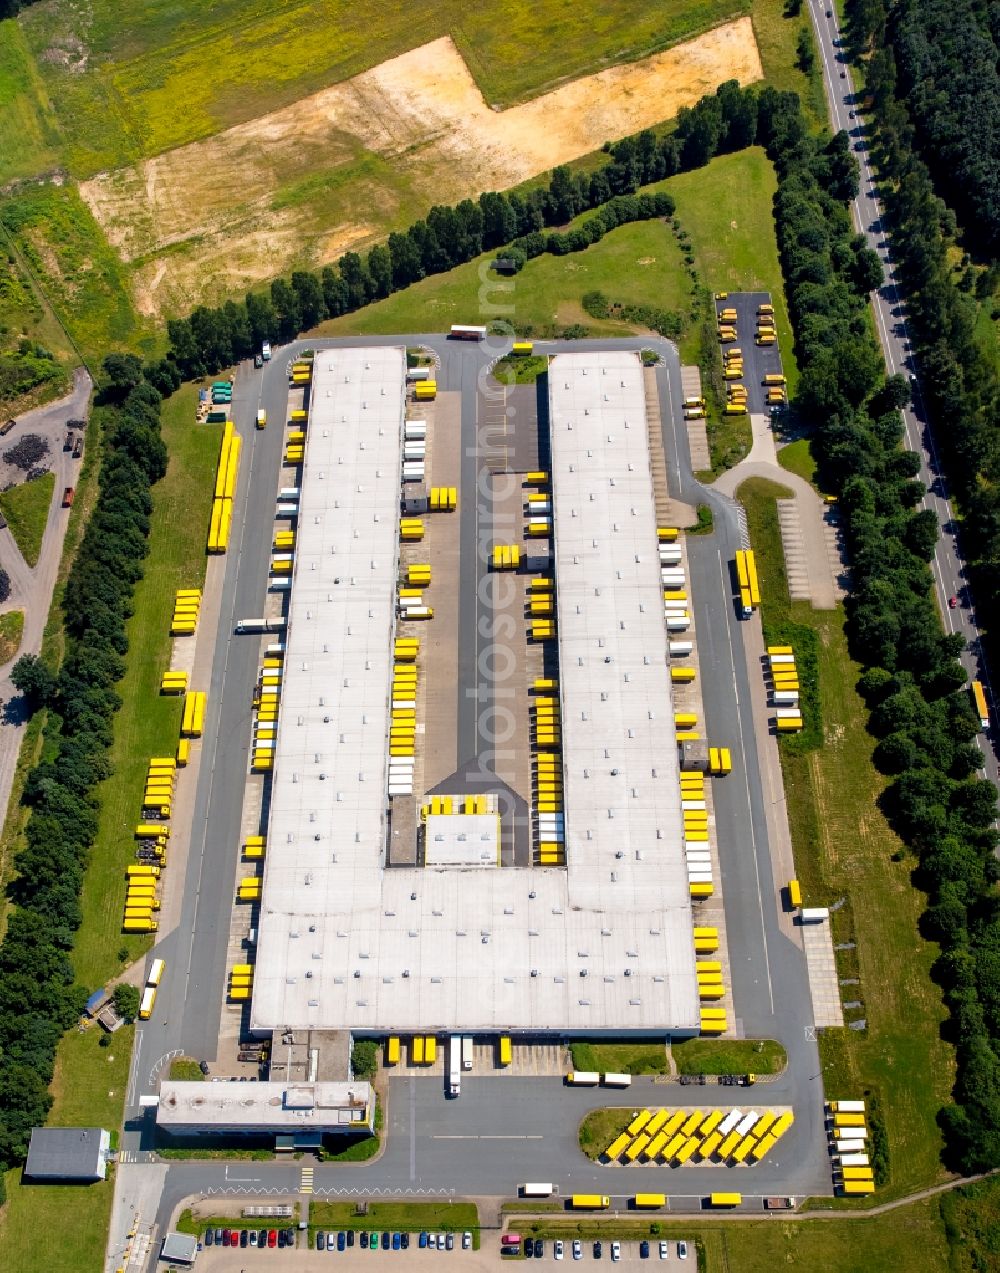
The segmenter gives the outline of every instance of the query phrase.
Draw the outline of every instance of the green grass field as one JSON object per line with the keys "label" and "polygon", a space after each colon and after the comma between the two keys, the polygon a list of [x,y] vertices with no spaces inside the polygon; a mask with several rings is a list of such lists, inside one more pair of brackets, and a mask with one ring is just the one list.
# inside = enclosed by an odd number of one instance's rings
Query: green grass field
{"label": "green grass field", "polygon": [[[568,1215],[527,1220],[514,1211],[506,1213],[505,1223],[521,1232],[546,1237],[581,1238],[640,1237],[694,1240],[699,1246],[699,1263],[688,1262],[703,1273],[773,1273],[776,1268],[829,1273],[899,1273],[920,1269],[921,1273],[949,1273],[949,1253],[938,1211],[938,1199],[928,1199],[878,1217],[842,1223],[784,1220],[779,1214],[744,1223],[685,1221],[650,1215],[632,1220]],[[633,1174],[636,1189],[642,1189],[642,1170],[608,1169],[616,1190],[627,1192],[629,1187],[618,1183]],[[961,1271],[993,1269],[994,1263],[960,1265]]]}
{"label": "green grass field", "polygon": [[609,1043],[592,1041],[574,1041],[569,1045],[574,1070],[637,1074],[662,1074],[670,1072],[665,1043],[633,1042]]}
{"label": "green grass field", "polygon": [[581,1120],[578,1137],[581,1150],[591,1159],[596,1161],[613,1141],[628,1125],[634,1116],[634,1109],[619,1107],[593,1110]]}
{"label": "green grass field", "polygon": [[428,278],[356,313],[323,324],[317,331],[326,335],[369,334],[447,330],[452,322],[508,321],[519,333],[551,336],[569,326],[580,323],[596,334],[620,335],[633,330],[627,323],[590,318],[580,304],[584,293],[600,289],[611,301],[688,311],[689,295],[677,243],[669,228],[658,220],[621,226],[584,251],[559,258],[547,254],[530,261],[514,279],[499,278],[490,271],[486,283],[481,280],[482,267],[493,258],[492,252],[446,273]]}
{"label": "green grass field", "polygon": [[24,612],[20,610],[13,610],[0,615],[0,666],[13,659],[19,648],[22,637],[24,625]]}
{"label": "green grass field", "polygon": [[815,484],[817,467],[812,455],[809,440],[804,437],[777,449],[778,461],[782,468],[801,477],[811,484]]}
{"label": "green grass field", "polygon": [[[652,7],[638,0],[565,6],[549,0],[493,0],[474,8],[443,7],[428,0],[345,6],[336,0],[217,0],[211,5],[192,5],[189,0],[134,0],[125,25],[115,0],[97,0],[85,7],[59,0],[21,16],[21,33],[0,34],[11,47],[9,72],[0,74],[0,89],[8,82],[24,139],[15,136],[10,151],[0,145],[0,182],[41,171],[57,152],[78,178],[168,149],[264,114],[450,32],[488,102],[506,105],[616,61],[638,59],[750,10],[749,0],[676,0]],[[25,44],[34,56],[36,71],[25,56]]]}
{"label": "green grass field", "polygon": [[0,494],[0,511],[7,521],[10,530],[27,564],[33,568],[37,563],[55,487],[55,475],[50,471],[35,479],[22,483],[11,490]]}
{"label": "green grass field", "polygon": [[[0,218],[0,413],[16,416],[68,392],[70,381],[69,369],[79,361],[68,337],[16,249],[14,242],[4,230]],[[22,352],[22,342],[28,342],[28,352]],[[40,357],[39,350],[49,353],[51,358]]]}
{"label": "green grass field", "polygon": [[775,1040],[731,1039],[692,1039],[672,1044],[671,1051],[677,1071],[682,1074],[776,1074],[784,1069],[787,1059],[784,1048]]}
{"label": "green grass field", "polygon": [[132,305],[128,271],[111,247],[74,187],[49,185],[28,187],[0,202],[0,223],[15,242],[17,249],[83,357],[97,364],[110,349],[130,350],[148,356],[156,352],[164,337],[139,319]]}
{"label": "green grass field", "polygon": [[778,186],[774,170],[762,149],[755,147],[736,154],[718,157],[705,167],[670,179],[661,185],[677,200],[677,216],[691,240],[698,272],[712,292],[765,289],[771,293],[782,360],[790,397],[794,395],[798,374],[792,351],[792,341],[773,221],[773,198]]}
{"label": "green grass field", "polygon": [[669,1056],[665,1044],[634,1042],[613,1043],[577,1041],[570,1044],[573,1068],[577,1070],[639,1074],[667,1074],[672,1072],[671,1059],[676,1073],[739,1074],[751,1073],[770,1074],[781,1072],[786,1062],[785,1050],[777,1042],[770,1040],[732,1040],[690,1039],[671,1044]]}
{"label": "green grass field", "polygon": [[205,540],[212,484],[220,445],[221,427],[194,424],[197,388],[188,384],[163,404],[162,431],[171,455],[167,475],[153,489],[154,512],[145,574],[135,590],[135,612],[128,625],[129,649],[126,674],[117,689],[124,703],[116,718],[111,759],[114,773],[97,791],[101,804],[99,828],[83,890],[84,922],[77,937],[73,958],[78,978],[89,987],[98,987],[116,970],[118,948],[127,948],[134,959],[149,943],[148,937],[120,934],[120,921],[125,892],[124,867],[132,854],[133,830],[139,818],[145,773],[150,756],[174,753],[179,732],[181,700],[159,695],[160,674],[168,665],[171,647],[169,629],[175,589],[202,586],[205,569]]}
{"label": "green grass field", "polygon": [[884,784],[871,763],[873,740],[864,729],[866,711],[855,687],[861,669],[848,655],[842,611],[818,612],[805,603],[789,602],[773,492],[755,479],[739,488],[761,574],[764,626],[789,620],[811,627],[817,635],[823,746],[798,755],[782,747],[782,761],[797,873],[808,905],[847,902],[834,915],[834,942],[857,945],[838,954],[840,976],[859,977],[859,984],[845,988],[851,1000],[861,1000],[867,1030],[824,1030],[819,1038],[826,1090],[831,1097],[874,1094],[880,1102],[890,1141],[891,1182],[874,1200],[900,1196],[941,1180],[941,1135],[934,1118],[947,1099],[953,1077],[953,1051],[939,1036],[945,1012],[930,973],[939,948],[919,937],[918,922],[926,900],[910,883],[911,864],[875,804]]}
{"label": "green grass field", "polygon": [[1000,1267],[1000,1181],[995,1177],[945,1194],[940,1201],[941,1213],[951,1250],[950,1273],[979,1273],[983,1270]]}
{"label": "green grass field", "polygon": [[179,1057],[170,1062],[169,1076],[172,1081],[204,1081],[204,1076],[200,1068],[199,1062],[189,1057]]}
{"label": "green grass field", "polygon": [[351,1202],[324,1202],[312,1200],[309,1210],[310,1226],[329,1229],[359,1229],[401,1231],[438,1230],[456,1232],[471,1230],[475,1238],[479,1227],[479,1216],[475,1204],[462,1202],[396,1203],[371,1202],[366,1217],[355,1215],[355,1204]]}
{"label": "green grass field", "polygon": [[42,76],[29,48],[21,27],[15,21],[0,22],[0,154],[0,179],[3,183],[44,172],[57,166],[60,160],[60,126]]}
{"label": "green grass field", "polygon": [[[19,1170],[6,1173],[7,1203],[0,1214],[0,1267],[24,1273],[71,1273],[100,1268],[106,1242],[113,1198],[113,1172],[106,1181],[84,1186],[21,1186]],[[121,1122],[134,1030],[125,1026],[113,1036],[113,1045],[107,1049],[97,1046],[102,1029],[94,1025],[84,1032],[73,1030],[66,1035],[60,1046],[53,1088],[54,1102],[48,1124],[58,1126],[102,1126],[116,1134]]]}

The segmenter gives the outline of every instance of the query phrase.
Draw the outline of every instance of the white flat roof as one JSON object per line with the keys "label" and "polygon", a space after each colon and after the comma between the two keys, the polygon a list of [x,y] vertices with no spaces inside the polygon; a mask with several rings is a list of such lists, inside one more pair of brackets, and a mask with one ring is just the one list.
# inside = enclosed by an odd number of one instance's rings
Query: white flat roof
{"label": "white flat roof", "polygon": [[567,855],[571,905],[609,911],[660,910],[680,943],[692,947],[689,887],[684,855],[677,755],[641,362],[637,354],[625,352],[559,354],[549,368],[555,566]]}
{"label": "white flat roof", "polygon": [[[476,1030],[599,1031],[698,1029],[699,1015],[687,882],[680,841],[681,815],[640,365],[633,356],[604,353],[558,356],[550,369],[553,433],[572,411],[582,414],[590,388],[603,423],[590,442],[601,474],[617,472],[624,421],[635,415],[635,438],[644,458],[629,500],[642,507],[653,592],[643,570],[628,582],[616,580],[618,549],[595,557],[592,581],[614,599],[595,613],[602,625],[646,605],[660,632],[637,623],[613,648],[631,669],[641,639],[659,670],[660,691],[643,682],[642,703],[655,704],[659,725],[632,747],[610,731],[630,728],[643,714],[621,687],[604,743],[596,721],[589,736],[566,721],[574,678],[562,669],[564,739],[584,815],[572,812],[573,792],[567,784],[568,868],[470,870],[446,866],[385,869],[387,746],[405,360],[402,348],[325,350],[317,355],[306,444],[251,1016],[253,1029],[347,1027],[360,1032]],[[585,820],[613,807],[621,787],[610,777],[584,779],[606,744],[630,777],[614,833],[595,823],[590,841]],[[582,500],[562,442],[552,447],[557,551],[561,551],[560,517]],[[629,383],[614,402],[603,403],[600,371],[604,366]],[[616,498],[603,495],[602,515],[618,514]],[[657,776],[641,780],[655,744]],[[576,387],[565,401],[555,388],[566,380]],[[574,693],[591,694],[580,677]],[[557,563],[557,597],[564,586]]]}
{"label": "white flat roof", "polygon": [[389,697],[398,549],[402,431],[406,358],[402,347],[317,350],[313,369],[282,680],[257,957],[261,979],[255,986],[252,1009],[277,1024],[325,1020],[319,998],[328,967],[313,955],[313,925],[343,924],[354,908],[378,907],[386,825]]}
{"label": "white flat roof", "polygon": [[425,861],[432,866],[462,866],[472,868],[498,868],[500,864],[500,819],[496,812],[487,814],[429,815],[425,821]]}
{"label": "white flat roof", "polygon": [[289,1126],[299,1128],[308,1124],[317,1127],[347,1126],[366,1122],[374,1091],[367,1082],[321,1082],[292,1084],[277,1082],[240,1083],[235,1080],[219,1082],[166,1081],[161,1084],[157,1123],[168,1128],[182,1129],[191,1125],[215,1125],[279,1130]]}

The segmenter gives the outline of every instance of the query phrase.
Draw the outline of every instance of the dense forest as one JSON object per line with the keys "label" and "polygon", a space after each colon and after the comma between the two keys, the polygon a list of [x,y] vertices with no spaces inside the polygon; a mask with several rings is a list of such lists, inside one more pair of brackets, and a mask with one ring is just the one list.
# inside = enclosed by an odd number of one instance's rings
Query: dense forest
{"label": "dense forest", "polygon": [[1000,33],[1000,6],[973,0],[903,0],[892,9],[887,33],[893,52],[896,71],[895,97],[906,104],[913,131],[913,145],[927,165],[935,185],[955,212],[966,242],[976,257],[994,259],[1000,255],[1000,85],[997,38]]}
{"label": "dense forest", "polygon": [[848,45],[865,76],[871,112],[871,144],[921,377],[921,390],[946,467],[949,488],[962,508],[961,547],[970,569],[980,629],[984,628],[994,668],[1000,659],[1000,632],[994,616],[1000,615],[1000,372],[996,321],[1000,316],[1000,87],[998,50],[1000,5],[967,0],[904,0],[891,8],[882,0],[848,0]]}

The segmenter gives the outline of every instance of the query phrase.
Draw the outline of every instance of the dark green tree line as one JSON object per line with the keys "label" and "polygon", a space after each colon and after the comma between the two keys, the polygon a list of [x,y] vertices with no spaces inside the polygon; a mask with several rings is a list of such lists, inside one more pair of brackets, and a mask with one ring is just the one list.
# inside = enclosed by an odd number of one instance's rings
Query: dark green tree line
{"label": "dark green tree line", "polygon": [[[666,193],[634,194],[638,183],[651,180],[645,167],[630,165],[627,173],[614,161],[595,178],[574,175],[564,168],[554,170],[549,190],[539,189],[527,195],[486,193],[476,202],[467,199],[454,208],[437,206],[406,231],[391,234],[386,245],[375,245],[365,256],[350,251],[320,272],[300,271],[272,283],[267,296],[250,292],[242,303],[230,302],[217,308],[199,307],[188,318],[168,321],[169,356],[146,370],[149,380],[165,395],[177,388],[184,377],[206,375],[253,354],[264,340],[286,342],[317,323],[355,310],[433,274],[449,270],[489,250],[502,247],[518,260],[548,252],[557,255],[583,250],[619,224],[673,215],[674,202]],[[566,233],[550,229],[596,207],[595,215]]]}
{"label": "dark green tree line", "polygon": [[[883,180],[882,195],[899,275],[906,292],[908,327],[921,373],[921,391],[948,476],[950,491],[963,508],[962,549],[969,567],[980,617],[1000,613],[1000,378],[996,364],[992,326],[984,338],[975,302],[994,307],[1000,272],[1000,82],[997,72],[1000,25],[996,7],[963,0],[954,5],[935,0],[919,5],[910,0],[890,6],[883,0],[849,0],[849,40],[854,51],[869,54],[862,63],[872,106],[873,148]],[[967,247],[983,266],[977,273],[967,254],[957,273],[953,264],[955,247]],[[1000,655],[995,623],[988,626],[985,640],[994,665]]]}
{"label": "dark green tree line", "polygon": [[125,671],[126,622],[131,614],[133,587],[142,574],[151,509],[150,487],[166,472],[166,450],[159,431],[160,394],[144,378],[138,361],[109,356],[104,405],[97,408],[102,451],[98,499],[67,581],[63,602],[66,654],[57,673],[38,657],[23,656],[15,666],[14,681],[32,709],[49,708],[44,754],[27,779],[23,799],[31,811],[9,892],[14,905],[0,949],[0,1164],[5,1169],[24,1160],[32,1126],[44,1123],[51,1101],[49,1090],[59,1037],[77,1021],[88,992],[75,982],[71,954],[76,930],[81,922],[80,891],[98,821],[96,785],[110,774],[108,755],[119,697],[115,686]]}

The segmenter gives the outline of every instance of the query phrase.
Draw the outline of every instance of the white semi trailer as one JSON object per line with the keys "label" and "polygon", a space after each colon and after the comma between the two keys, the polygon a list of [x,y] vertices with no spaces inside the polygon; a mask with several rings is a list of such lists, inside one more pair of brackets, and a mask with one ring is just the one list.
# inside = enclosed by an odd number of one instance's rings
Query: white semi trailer
{"label": "white semi trailer", "polygon": [[448,1093],[449,1097],[456,1098],[460,1095],[462,1059],[462,1040],[460,1035],[452,1035],[449,1039],[449,1070]]}

